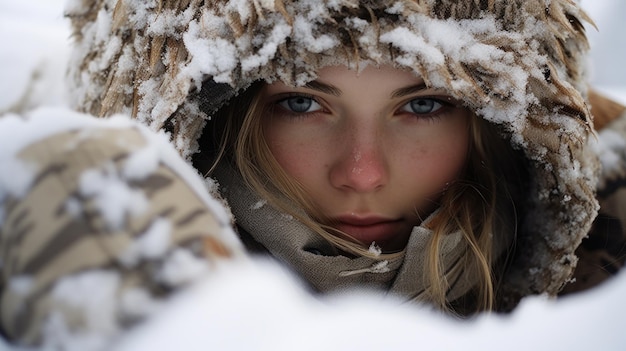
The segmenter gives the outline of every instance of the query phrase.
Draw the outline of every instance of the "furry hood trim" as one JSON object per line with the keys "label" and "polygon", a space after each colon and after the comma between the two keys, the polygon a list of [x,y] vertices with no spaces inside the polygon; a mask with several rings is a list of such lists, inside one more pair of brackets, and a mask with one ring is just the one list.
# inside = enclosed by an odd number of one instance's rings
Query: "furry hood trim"
{"label": "furry hood trim", "polygon": [[556,294],[570,278],[577,259],[573,252],[589,230],[598,208],[595,196],[598,162],[586,146],[593,126],[585,98],[584,55],[588,47],[582,23],[589,20],[573,0],[299,0],[141,0],[72,0],[65,9],[73,24],[76,50],[69,68],[76,108],[100,116],[126,112],[154,129],[169,129],[176,147],[185,158],[197,151],[197,141],[207,118],[226,101],[257,80],[278,81],[297,86],[313,80],[319,67],[341,64],[357,69],[366,64],[389,64],[410,69],[422,77],[428,86],[444,89],[484,119],[499,125],[515,147],[523,150],[531,164],[530,213],[518,241],[518,257],[504,283],[503,304],[513,306],[522,296],[538,293]]}

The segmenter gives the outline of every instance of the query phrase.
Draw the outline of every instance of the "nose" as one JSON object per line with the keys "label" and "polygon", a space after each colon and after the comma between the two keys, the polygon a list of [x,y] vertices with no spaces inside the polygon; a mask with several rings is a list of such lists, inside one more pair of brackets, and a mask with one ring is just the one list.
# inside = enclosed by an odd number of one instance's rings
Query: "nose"
{"label": "nose", "polygon": [[384,187],[388,180],[388,167],[385,155],[379,141],[375,136],[353,135],[347,138],[350,142],[345,143],[343,149],[340,147],[337,153],[337,157],[331,166],[329,175],[331,184],[336,188],[344,190],[349,190],[361,193],[374,192]]}

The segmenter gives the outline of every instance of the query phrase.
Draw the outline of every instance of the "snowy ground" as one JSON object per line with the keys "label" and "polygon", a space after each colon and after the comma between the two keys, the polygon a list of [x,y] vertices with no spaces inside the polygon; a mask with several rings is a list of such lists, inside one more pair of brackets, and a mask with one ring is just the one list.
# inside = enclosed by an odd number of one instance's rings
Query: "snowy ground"
{"label": "snowy ground", "polygon": [[[285,273],[272,266],[260,264],[227,267],[180,296],[150,322],[125,337],[115,350],[201,350],[208,349],[231,350],[371,350],[416,348],[429,350],[436,349],[482,350],[487,349],[530,350],[622,350],[626,348],[626,302],[626,272],[602,288],[555,302],[538,297],[526,299],[514,314],[507,316],[484,316],[475,321],[461,323],[439,316],[428,310],[396,305],[392,302],[381,302],[376,296],[358,295],[338,297],[320,301],[309,296]],[[24,112],[42,105],[63,107],[66,103],[63,81],[70,40],[67,25],[61,14],[64,0],[32,0],[28,1],[0,0],[0,40],[3,44],[0,54],[0,112]],[[626,2],[622,0],[582,0],[583,5],[596,21],[600,32],[589,29],[593,52],[590,62],[590,79],[597,88],[616,98],[626,102],[626,11]],[[9,348],[0,339],[0,351]]]}

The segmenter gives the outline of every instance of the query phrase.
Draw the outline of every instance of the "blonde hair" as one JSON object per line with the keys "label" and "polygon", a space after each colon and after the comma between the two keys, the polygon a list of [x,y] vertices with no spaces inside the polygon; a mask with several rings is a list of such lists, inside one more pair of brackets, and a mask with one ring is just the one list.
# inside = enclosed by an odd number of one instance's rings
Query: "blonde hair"
{"label": "blonde hair", "polygon": [[[512,249],[509,243],[514,244],[517,232],[518,217],[524,205],[519,203],[521,196],[520,192],[526,179],[524,158],[512,148],[510,144],[501,137],[494,126],[473,114],[470,125],[470,147],[468,163],[463,177],[452,184],[440,199],[440,209],[430,224],[433,234],[430,244],[426,274],[430,283],[430,297],[433,303],[442,309],[461,314],[467,314],[477,311],[489,311],[494,310],[499,279],[502,275]],[[444,236],[455,231],[460,231],[467,245],[469,252],[465,260],[465,274],[473,274],[478,283],[471,293],[472,301],[463,300],[454,304],[446,300],[446,292],[452,282],[448,282],[439,257],[440,243]]]}
{"label": "blonde hair", "polygon": [[[503,149],[511,149],[510,145],[502,141],[493,127],[473,114],[469,129],[471,138],[470,153],[465,176],[452,184],[442,196],[440,209],[428,227],[434,232],[429,247],[428,260],[425,278],[430,284],[430,301],[443,310],[463,315],[478,311],[492,310],[494,305],[498,272],[493,272],[495,241],[503,239],[493,235],[514,235],[516,225],[511,212],[513,201],[504,181],[508,172],[502,172],[502,162],[514,167],[511,156],[495,157]],[[318,211],[301,185],[284,171],[273,156],[265,139],[261,119],[267,111],[260,98],[263,83],[256,83],[218,112],[214,119],[218,126],[213,128],[215,140],[220,140],[213,158],[213,168],[223,159],[229,160],[240,173],[244,181],[271,205],[294,217],[339,249],[353,255],[374,257],[381,260],[395,257],[403,253],[384,253],[377,256],[366,247],[340,232],[315,220],[324,218],[323,214]],[[461,231],[470,251],[465,257],[466,274],[474,274],[478,283],[472,293],[473,298],[454,305],[445,297],[451,283],[446,280],[439,253],[441,240],[446,234]]]}

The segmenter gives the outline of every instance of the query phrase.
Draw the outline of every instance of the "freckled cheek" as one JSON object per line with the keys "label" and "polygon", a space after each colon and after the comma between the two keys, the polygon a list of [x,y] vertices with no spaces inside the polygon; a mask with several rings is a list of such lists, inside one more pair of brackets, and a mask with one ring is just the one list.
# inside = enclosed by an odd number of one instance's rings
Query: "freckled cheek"
{"label": "freckled cheek", "polygon": [[315,176],[314,170],[322,170],[324,167],[324,162],[321,158],[322,152],[314,143],[290,138],[269,138],[268,143],[271,152],[276,160],[286,173],[298,180],[305,183],[307,179]]}
{"label": "freckled cheek", "polygon": [[459,177],[464,169],[467,161],[468,143],[468,138],[463,135],[456,138],[446,138],[435,140],[426,141],[418,145],[409,156],[406,162],[412,165],[412,172],[422,185],[432,187],[432,192],[436,191],[447,183]]}
{"label": "freckled cheek", "polygon": [[468,147],[469,147],[467,138],[461,137],[455,140],[450,140],[447,144],[442,146],[439,150],[438,156],[440,167],[438,167],[441,178],[447,178],[446,182],[453,180],[459,177],[465,168],[468,156]]}

